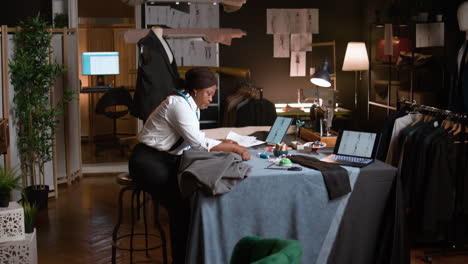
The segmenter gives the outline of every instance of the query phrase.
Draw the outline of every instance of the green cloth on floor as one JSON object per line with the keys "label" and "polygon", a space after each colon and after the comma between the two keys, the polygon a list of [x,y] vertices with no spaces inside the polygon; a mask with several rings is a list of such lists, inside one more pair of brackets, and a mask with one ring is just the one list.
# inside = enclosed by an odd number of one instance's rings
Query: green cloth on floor
{"label": "green cloth on floor", "polygon": [[300,243],[295,240],[291,240],[276,238],[263,238],[255,236],[248,236],[243,238],[236,244],[231,257],[230,264],[299,264],[302,254],[302,249]]}

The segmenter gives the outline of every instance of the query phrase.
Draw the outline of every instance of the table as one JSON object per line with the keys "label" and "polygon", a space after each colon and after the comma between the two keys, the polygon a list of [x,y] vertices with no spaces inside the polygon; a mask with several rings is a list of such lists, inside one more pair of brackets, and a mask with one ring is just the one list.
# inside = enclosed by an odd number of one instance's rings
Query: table
{"label": "table", "polygon": [[[329,202],[321,172],[306,168],[301,172],[266,170],[267,161],[256,157],[249,162],[253,167],[247,178],[236,186],[231,192],[221,196],[212,197],[198,191],[191,197],[192,215],[187,252],[186,263],[203,263],[207,264],[228,263],[234,246],[239,239],[247,235],[256,235],[266,237],[279,237],[299,240],[303,248],[302,263],[373,263],[375,247],[384,209],[396,172],[395,168],[378,161],[362,169],[347,167],[353,192]],[[253,150],[252,154],[256,155],[258,151]]]}

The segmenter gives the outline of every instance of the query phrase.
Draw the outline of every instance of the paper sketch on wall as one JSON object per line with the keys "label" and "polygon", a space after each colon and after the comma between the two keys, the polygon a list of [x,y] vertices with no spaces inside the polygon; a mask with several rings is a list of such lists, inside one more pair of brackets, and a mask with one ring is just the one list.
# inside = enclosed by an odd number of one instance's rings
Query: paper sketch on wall
{"label": "paper sketch on wall", "polygon": [[302,33],[306,33],[319,34],[319,9],[267,9],[267,34],[281,34]]}
{"label": "paper sketch on wall", "polygon": [[182,66],[217,66],[217,43],[208,43],[198,38],[181,39],[175,38],[173,39],[168,39],[167,41],[169,45],[174,52],[174,57],[175,55],[177,65]]}
{"label": "paper sketch on wall", "polygon": [[305,76],[306,70],[306,52],[298,52],[292,51],[291,54],[290,72],[290,76],[292,77],[296,77]]}
{"label": "paper sketch on wall", "polygon": [[427,47],[439,47],[444,46],[444,23],[425,23],[423,24],[416,24],[416,48]]}
{"label": "paper sketch on wall", "polygon": [[149,14],[145,17],[147,25],[165,25],[172,28],[219,28],[219,6],[211,4],[193,3],[189,6],[189,13],[183,12],[171,7],[169,3],[166,4],[160,3],[156,5],[146,5],[146,14]]}
{"label": "paper sketch on wall", "polygon": [[290,47],[291,51],[312,51],[312,34],[310,33],[301,33],[297,34],[291,34],[291,38]]}
{"label": "paper sketch on wall", "polygon": [[274,58],[283,58],[290,57],[291,63],[290,76],[305,76],[306,60],[306,51],[312,51],[312,34],[319,34],[319,9],[267,9],[267,34],[273,34]]}
{"label": "paper sketch on wall", "polygon": [[289,34],[274,34],[274,53],[273,57],[276,58],[286,58],[290,57],[290,38]]}

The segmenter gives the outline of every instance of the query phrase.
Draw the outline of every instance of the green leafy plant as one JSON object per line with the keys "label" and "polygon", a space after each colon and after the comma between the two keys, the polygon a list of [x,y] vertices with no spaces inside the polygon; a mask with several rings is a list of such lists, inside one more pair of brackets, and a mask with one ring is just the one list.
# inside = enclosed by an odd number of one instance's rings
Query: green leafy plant
{"label": "green leafy plant", "polygon": [[21,175],[18,175],[16,169],[10,170],[8,170],[2,167],[0,167],[0,193],[9,193],[15,188],[19,186],[19,182],[21,178]]}
{"label": "green leafy plant", "polygon": [[49,25],[38,16],[27,18],[19,23],[21,28],[14,36],[16,47],[14,54],[9,64],[11,82],[14,88],[14,121],[17,125],[17,144],[20,157],[21,169],[23,176],[23,187],[30,185],[36,189],[45,189],[45,164],[52,160],[52,150],[56,127],[59,122],[58,118],[62,113],[63,106],[73,98],[74,94],[70,89],[64,89],[63,101],[54,105],[50,104],[51,90],[57,78],[65,73],[65,68],[49,59],[52,50],[50,45],[52,34],[48,29]]}
{"label": "green leafy plant", "polygon": [[25,229],[26,233],[30,233],[33,232],[34,228],[35,221],[35,217],[38,209],[36,204],[30,204],[27,198],[23,193],[23,198],[22,205],[24,212],[24,219]]}

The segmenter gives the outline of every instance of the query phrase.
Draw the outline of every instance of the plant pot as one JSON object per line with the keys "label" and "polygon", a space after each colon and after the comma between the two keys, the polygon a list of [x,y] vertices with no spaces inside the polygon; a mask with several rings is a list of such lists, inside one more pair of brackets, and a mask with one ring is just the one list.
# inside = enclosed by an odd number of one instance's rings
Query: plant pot
{"label": "plant pot", "polygon": [[0,192],[0,207],[8,207],[9,205],[10,197],[10,193],[8,192]]}
{"label": "plant pot", "polygon": [[48,209],[48,200],[49,186],[47,185],[36,185],[34,186],[29,186],[25,188],[25,192],[27,196],[27,200],[28,200],[30,204],[36,204],[38,210]]}
{"label": "plant pot", "polygon": [[35,220],[34,220],[30,223],[25,223],[25,233],[28,233],[29,234],[34,232],[35,224]]}

